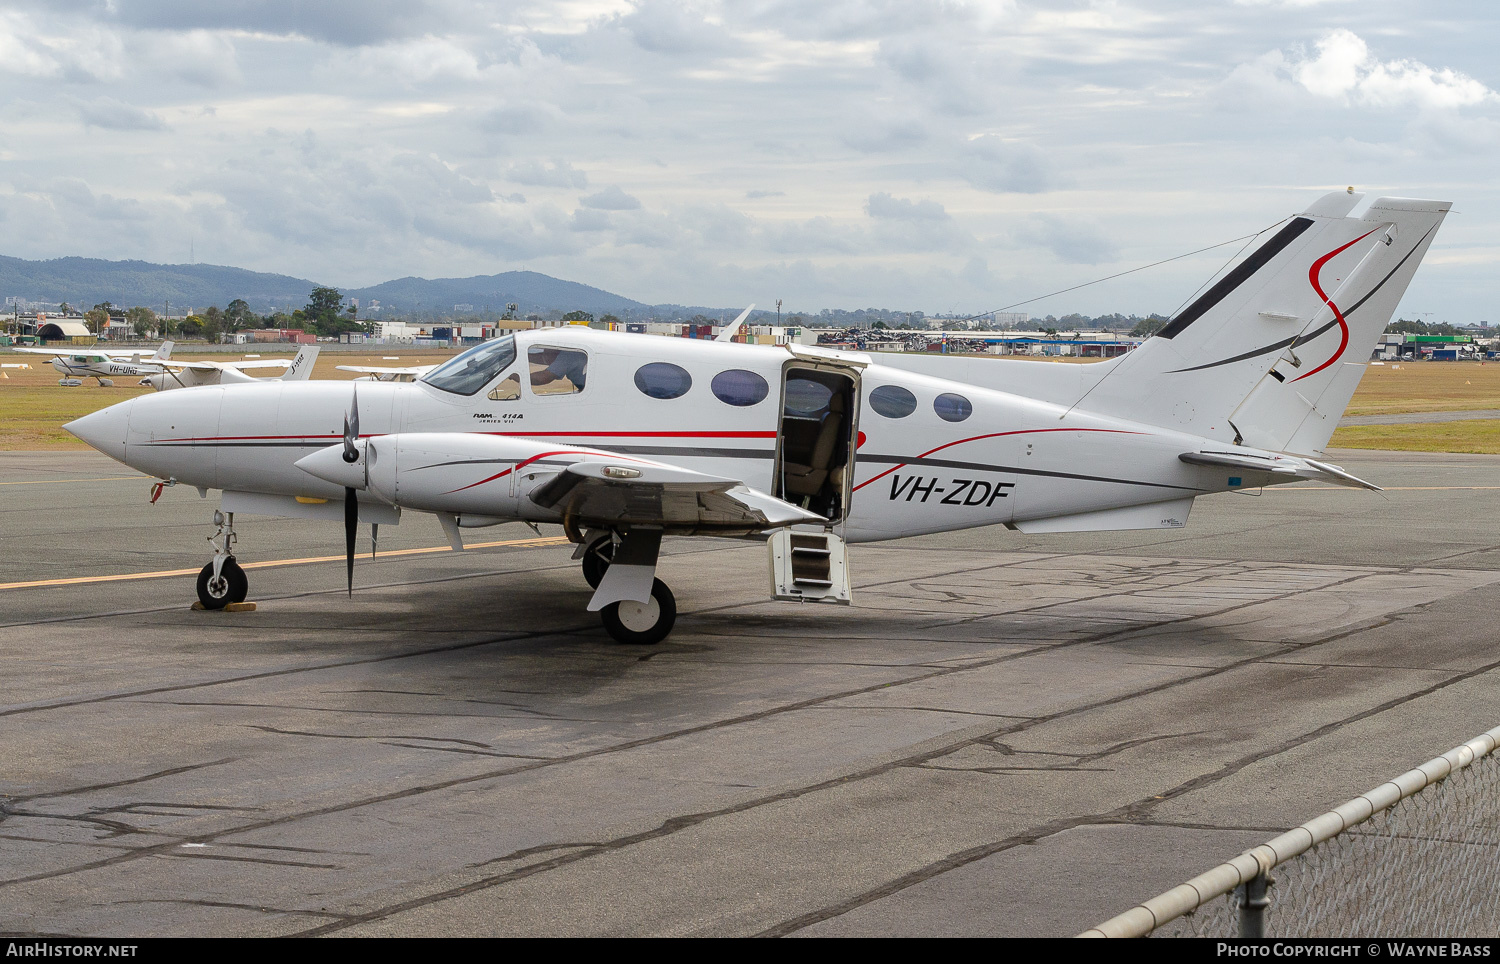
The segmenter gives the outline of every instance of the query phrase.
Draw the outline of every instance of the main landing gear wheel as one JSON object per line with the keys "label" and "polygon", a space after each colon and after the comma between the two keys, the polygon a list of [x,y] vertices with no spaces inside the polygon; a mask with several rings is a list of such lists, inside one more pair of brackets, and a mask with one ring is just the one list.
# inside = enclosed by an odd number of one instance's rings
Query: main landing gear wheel
{"label": "main landing gear wheel", "polygon": [[613,538],[608,535],[591,542],[582,558],[582,569],[584,577],[591,588],[597,589],[612,560],[615,549]]}
{"label": "main landing gear wheel", "polygon": [[609,604],[601,610],[601,619],[607,631],[619,643],[645,645],[658,643],[669,634],[675,622],[676,610],[675,599],[669,588],[659,579],[654,579],[649,602],[624,601]]}
{"label": "main landing gear wheel", "polygon": [[232,603],[244,602],[248,592],[248,580],[243,570],[232,557],[224,561],[219,578],[215,579],[213,573],[213,563],[206,564],[198,575],[196,587],[199,599],[205,609],[212,610],[219,610]]}

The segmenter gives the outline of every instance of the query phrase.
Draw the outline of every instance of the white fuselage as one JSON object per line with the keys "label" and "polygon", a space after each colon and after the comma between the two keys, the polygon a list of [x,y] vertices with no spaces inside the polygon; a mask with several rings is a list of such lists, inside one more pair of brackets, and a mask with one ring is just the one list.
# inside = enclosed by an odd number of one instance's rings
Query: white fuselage
{"label": "white fuselage", "polygon": [[[778,494],[779,437],[796,418],[783,419],[783,386],[787,369],[819,365],[853,376],[857,440],[842,529],[848,541],[863,541],[1173,502],[1238,486],[1263,485],[1270,477],[1228,479],[1222,469],[1183,463],[1178,456],[1206,443],[1198,437],[962,383],[882,366],[870,356],[809,350],[796,357],[785,349],[574,329],[521,333],[517,360],[469,396],[443,391],[427,383],[358,383],[357,398],[360,437],[452,432],[538,443],[535,464],[544,469],[548,458],[581,446],[676,465]],[[293,463],[340,441],[356,388],[350,381],[256,382],[203,387],[136,398],[87,417],[85,438],[98,449],[147,474],[201,487],[309,499],[343,499],[343,488],[310,475]],[[556,514],[528,502],[522,472],[488,483],[501,459],[454,458],[443,466],[446,491],[464,492],[470,514],[557,522]],[[539,392],[526,350],[539,346],[587,353],[585,389],[568,395]],[[687,372],[692,384],[679,398],[653,398],[638,387],[637,372],[651,363],[667,363]],[[730,370],[753,373],[770,387],[765,399],[742,407],[720,400],[714,377]],[[870,396],[885,385],[904,389],[917,404],[905,415],[880,414]],[[939,416],[935,401],[954,394],[970,405],[970,414],[954,421]],[[490,394],[511,375],[519,375],[519,397],[492,401]],[[452,507],[412,504],[408,508],[450,512]]]}
{"label": "white fuselage", "polygon": [[52,360],[52,367],[64,376],[76,378],[107,378],[149,375],[161,372],[161,368],[154,364],[144,362],[136,363],[117,360],[104,355],[78,354],[76,355],[57,355]]}

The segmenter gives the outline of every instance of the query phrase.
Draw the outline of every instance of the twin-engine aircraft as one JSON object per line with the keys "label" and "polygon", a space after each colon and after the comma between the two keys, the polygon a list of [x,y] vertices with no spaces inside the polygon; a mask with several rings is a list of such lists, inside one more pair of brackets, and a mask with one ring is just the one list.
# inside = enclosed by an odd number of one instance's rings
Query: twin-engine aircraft
{"label": "twin-engine aircraft", "polygon": [[464,352],[411,383],[278,382],[199,388],[136,398],[72,422],[66,428],[104,453],[164,481],[224,490],[213,559],[198,576],[199,598],[210,609],[245,598],[248,582],[233,553],[235,513],[343,518],[351,588],[356,524],[393,524],[405,510],[435,513],[457,549],[464,529],[514,521],[561,524],[594,591],[588,606],[620,642],[654,644],[670,632],[677,612],[673,593],[655,574],[662,537],[704,535],[768,539],[776,599],[849,602],[847,544],[997,524],[1027,533],[1181,527],[1197,497],[1306,479],[1376,488],[1319,459],[1378,339],[1451,205],[1444,202],[1381,197],[1354,215],[1359,195],[1328,194],[1280,228],[1138,349],[1118,359],[1083,365],[751,346],[564,328],[505,335]]}
{"label": "twin-engine aircraft", "polygon": [[161,364],[169,361],[174,342],[165,340],[153,353],[148,354],[140,350],[122,350],[66,348],[16,348],[20,352],[52,356],[51,365],[62,375],[58,385],[66,387],[79,387],[85,378],[95,378],[99,387],[113,387],[113,377],[132,377],[162,372]]}

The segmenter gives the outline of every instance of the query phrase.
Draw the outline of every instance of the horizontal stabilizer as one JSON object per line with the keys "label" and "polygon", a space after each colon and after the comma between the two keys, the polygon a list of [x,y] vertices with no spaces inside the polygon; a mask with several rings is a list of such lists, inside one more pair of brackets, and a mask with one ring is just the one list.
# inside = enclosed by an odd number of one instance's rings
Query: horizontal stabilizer
{"label": "horizontal stabilizer", "polygon": [[1308,458],[1279,454],[1256,454],[1249,452],[1236,453],[1211,451],[1184,453],[1178,457],[1182,462],[1196,465],[1219,466],[1285,477],[1285,481],[1314,479],[1348,487],[1361,488],[1372,491],[1382,491],[1381,487],[1360,479],[1336,466]]}

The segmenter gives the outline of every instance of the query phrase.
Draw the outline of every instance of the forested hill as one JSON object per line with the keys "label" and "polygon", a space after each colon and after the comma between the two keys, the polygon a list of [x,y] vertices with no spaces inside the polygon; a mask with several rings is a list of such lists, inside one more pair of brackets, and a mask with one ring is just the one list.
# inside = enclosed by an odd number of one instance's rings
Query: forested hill
{"label": "forested hill", "polygon": [[34,262],[0,255],[0,295],[45,303],[65,302],[85,309],[106,301],[119,306],[148,306],[159,312],[168,300],[174,306],[202,308],[215,304],[223,306],[235,298],[243,298],[258,310],[271,305],[299,307],[306,303],[314,282],[284,275],[255,272],[239,268],[201,264],[163,265],[140,261],[112,261],[73,257]]}
{"label": "forested hill", "polygon": [[[169,300],[173,308],[223,306],[241,297],[255,312],[304,306],[313,288],[331,283],[230,267],[201,264],[162,265],[139,261],[110,261],[75,257],[36,261],[0,256],[0,296],[86,308],[105,301],[121,306],[145,305],[159,312]],[[345,298],[358,298],[363,305],[376,298],[392,313],[449,314],[455,305],[472,305],[475,310],[503,311],[507,303],[518,303],[522,312],[582,309],[596,314],[648,308],[644,304],[600,289],[530,271],[514,271],[489,276],[432,280],[410,277],[359,289],[339,288]]]}
{"label": "forested hill", "polygon": [[459,304],[472,305],[474,310],[503,311],[507,303],[516,303],[522,312],[537,310],[584,310],[597,315],[625,310],[638,311],[650,306],[588,285],[561,280],[532,271],[515,271],[500,274],[457,279],[426,279],[410,277],[345,292],[346,296],[359,298],[362,304],[374,299],[398,312],[420,309],[424,312],[446,313]]}

